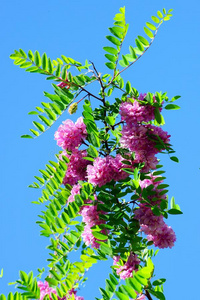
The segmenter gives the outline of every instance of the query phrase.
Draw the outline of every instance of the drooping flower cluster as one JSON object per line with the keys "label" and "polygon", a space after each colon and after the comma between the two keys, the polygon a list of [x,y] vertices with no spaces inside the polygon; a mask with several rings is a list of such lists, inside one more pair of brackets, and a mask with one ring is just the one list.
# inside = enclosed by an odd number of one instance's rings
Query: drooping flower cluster
{"label": "drooping flower cluster", "polygon": [[[154,119],[154,117],[155,107],[149,104],[148,103],[148,102],[142,104],[137,101],[138,100],[133,99],[128,99],[130,100],[121,103],[120,108],[120,114],[122,118],[122,120],[129,124],[141,122],[148,122]],[[137,99],[143,101],[146,95],[147,94],[140,94],[139,98]]]}
{"label": "drooping flower cluster", "polygon": [[[137,255],[132,253],[131,252],[128,258],[126,263],[124,263],[124,265],[116,269],[116,273],[120,276],[121,279],[125,279],[133,276],[133,271],[136,271],[138,268],[139,263],[140,265],[140,259],[138,259]],[[113,257],[114,262],[113,263],[114,265],[118,265],[119,259],[120,261],[120,256],[115,256],[117,257]]]}
{"label": "drooping flower cluster", "polygon": [[140,185],[142,189],[147,187],[151,185],[155,185],[153,189],[155,193],[147,198],[150,200],[153,198],[157,198],[157,201],[151,201],[150,204],[142,203],[139,204],[139,208],[135,210],[135,217],[140,223],[141,229],[147,236],[148,240],[153,242],[156,247],[163,248],[168,248],[166,247],[172,248],[174,245],[175,240],[176,242],[176,237],[174,232],[172,228],[165,223],[162,215],[154,215],[152,209],[151,210],[152,205],[159,204],[161,199],[165,199],[165,196],[158,194],[163,190],[155,188],[162,182],[160,181],[154,181],[156,177],[151,175],[151,179],[146,179],[142,181]]}
{"label": "drooping flower cluster", "polygon": [[[169,144],[169,139],[170,135],[159,127],[154,126],[146,123],[154,119],[154,115],[155,107],[149,104],[140,104],[137,100],[133,100],[133,102],[128,101],[124,102],[120,105],[120,113],[123,121],[127,122],[123,127],[121,134],[122,134],[120,141],[121,146],[128,149],[132,152],[135,152],[135,163],[146,163],[142,170],[144,172],[149,172],[150,169],[155,169],[158,162],[157,158],[154,156],[158,153],[166,149],[166,145]],[[139,100],[143,100],[145,95],[140,94]]]}
{"label": "drooping flower cluster", "polygon": [[[158,162],[157,158],[155,156],[156,154],[165,149],[165,144],[168,144],[170,135],[169,135],[164,131],[160,128],[149,124],[146,125],[142,124],[128,124],[123,127],[122,132],[122,136],[120,140],[121,146],[128,149],[133,152],[135,152],[135,163],[146,163],[142,171],[147,173],[151,169],[155,169]],[[161,144],[160,139],[162,142]]]}
{"label": "drooping flower cluster", "polygon": [[86,170],[87,166],[92,163],[91,162],[87,160],[86,160],[82,158],[87,156],[87,154],[86,150],[80,150],[76,149],[70,154],[66,153],[68,152],[63,152],[61,156],[60,155],[60,159],[62,159],[62,155],[65,155],[69,160],[68,166],[63,182],[63,184],[68,184],[72,185],[77,184],[78,180],[86,180],[86,174],[87,176]]}
{"label": "drooping flower cluster", "polygon": [[94,185],[98,185],[100,187],[104,185],[112,180],[118,181],[119,180],[124,179],[129,176],[128,175],[125,171],[122,170],[122,168],[128,167],[122,163],[123,157],[119,154],[117,154],[115,158],[111,157],[112,156],[107,156],[103,158],[99,157],[95,159],[93,165],[88,165],[87,169],[87,173],[88,181]]}
{"label": "drooping flower cluster", "polygon": [[[105,212],[97,210],[97,205],[86,205],[82,207],[80,212],[83,218],[83,222],[86,224],[84,228],[82,235],[84,241],[87,246],[91,245],[91,247],[98,248],[100,247],[100,244],[98,243],[99,239],[95,238],[93,234],[92,233],[92,227],[98,225],[105,224],[105,221],[100,219],[99,214],[105,214]],[[99,232],[106,235],[106,230],[104,229],[103,229]],[[100,240],[103,241],[105,240]]]}
{"label": "drooping flower cluster", "polygon": [[55,138],[57,141],[57,145],[63,148],[64,150],[73,151],[81,145],[83,140],[87,137],[86,125],[83,122],[83,117],[79,117],[75,123],[69,119],[63,122],[59,127],[55,134]]}

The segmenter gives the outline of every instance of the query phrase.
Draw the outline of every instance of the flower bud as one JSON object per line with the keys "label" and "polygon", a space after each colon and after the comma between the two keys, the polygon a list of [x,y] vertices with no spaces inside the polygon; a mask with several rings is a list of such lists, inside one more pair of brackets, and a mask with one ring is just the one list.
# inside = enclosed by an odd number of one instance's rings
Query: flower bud
{"label": "flower bud", "polygon": [[78,105],[76,101],[75,103],[74,103],[70,105],[68,110],[69,114],[73,114],[77,111]]}

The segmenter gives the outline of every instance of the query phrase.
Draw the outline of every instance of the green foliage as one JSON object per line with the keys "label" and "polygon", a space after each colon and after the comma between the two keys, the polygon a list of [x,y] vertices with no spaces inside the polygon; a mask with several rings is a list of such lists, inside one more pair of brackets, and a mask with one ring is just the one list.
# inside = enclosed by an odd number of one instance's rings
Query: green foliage
{"label": "green foliage", "polygon": [[[34,129],[30,128],[31,135],[25,134],[22,138],[29,138],[38,137],[53,125],[72,103],[76,109],[68,112],[75,113],[80,102],[85,98],[82,114],[88,137],[82,142],[87,152],[85,159],[92,164],[97,157],[106,158],[120,154],[123,159],[120,171],[128,176],[124,179],[116,181],[114,179],[100,186],[79,180],[80,193],[73,195],[71,191],[73,187],[68,184],[62,185],[70,161],[66,156],[56,155],[57,161],[49,161],[44,170],[39,170],[41,176],[35,176],[36,181],[29,187],[40,189],[42,194],[38,201],[32,202],[36,204],[45,203],[45,208],[38,217],[37,223],[41,229],[41,235],[49,238],[49,244],[48,271],[45,279],[51,287],[56,287],[57,295],[51,294],[52,300],[57,300],[64,297],[74,300],[74,295],[69,296],[70,291],[78,287],[86,281],[85,272],[99,260],[106,260],[110,257],[120,256],[119,264],[111,267],[113,271],[106,280],[104,289],[100,287],[101,299],[110,300],[115,298],[122,300],[136,299],[144,293],[150,300],[150,294],[160,300],[164,300],[163,288],[164,278],[155,279],[153,263],[151,259],[158,253],[148,248],[153,244],[140,234],[140,222],[134,216],[141,202],[152,210],[152,215],[167,218],[169,214],[182,214],[179,206],[172,197],[169,208],[167,196],[169,184],[159,183],[165,179],[161,164],[157,165],[155,170],[152,174],[158,193],[153,184],[142,188],[141,180],[150,179],[149,174],[143,173],[145,163],[136,163],[136,153],[121,147],[120,140],[122,133],[123,119],[119,120],[120,105],[124,101],[137,102],[141,105],[153,108],[155,120],[148,123],[160,126],[166,124],[160,110],[165,102],[165,110],[176,110],[181,108],[173,102],[181,97],[176,96],[169,100],[166,93],[159,92],[147,94],[143,100],[139,100],[139,92],[132,86],[130,81],[124,82],[121,73],[134,64],[149,48],[153,42],[161,24],[170,19],[172,10],[167,11],[164,9],[151,18],[153,22],[146,22],[144,29],[145,36],[139,35],[135,40],[135,46],[129,46],[129,53],[125,55],[121,53],[122,46],[127,33],[128,27],[125,18],[125,7],[121,7],[119,11],[115,16],[113,27],[109,28],[110,34],[106,37],[110,45],[103,48],[106,52],[106,66],[113,71],[113,75],[99,73],[93,63],[89,64],[86,60],[84,65],[72,58],[63,55],[55,60],[51,60],[45,52],[41,55],[38,51],[25,53],[22,49],[16,50],[10,56],[14,63],[29,72],[44,74],[47,80],[52,80],[53,93],[43,92],[48,102],[43,102],[28,114],[38,118],[33,121]],[[17,288],[24,293],[10,293],[7,298],[1,294],[0,300],[14,300],[39,299],[40,291],[32,271],[28,274],[20,270],[20,279],[16,281]],[[82,238],[85,225],[80,219],[81,212],[84,206],[93,206],[98,210],[99,218],[97,224],[91,227],[91,237],[95,240],[97,247],[93,249],[85,244]],[[121,283],[117,269],[125,265],[131,253],[137,255],[141,262],[131,276]],[[164,142],[151,128],[147,134],[147,138],[154,143],[156,149],[160,152],[169,154],[171,160],[178,162],[178,158],[171,155],[175,152],[170,144]],[[99,83],[100,89],[98,95],[94,94],[88,90],[87,86],[94,82]],[[72,251],[80,251],[80,259],[72,263],[70,255]],[[100,106],[93,108],[93,100],[100,101]],[[120,97],[114,98],[114,92],[122,93]],[[38,269],[40,279],[44,270]],[[72,194],[75,201],[68,200]],[[118,63],[123,68],[118,71]],[[69,156],[73,154],[66,149]],[[112,101],[107,101],[112,95]],[[79,99],[81,92],[84,96]]]}

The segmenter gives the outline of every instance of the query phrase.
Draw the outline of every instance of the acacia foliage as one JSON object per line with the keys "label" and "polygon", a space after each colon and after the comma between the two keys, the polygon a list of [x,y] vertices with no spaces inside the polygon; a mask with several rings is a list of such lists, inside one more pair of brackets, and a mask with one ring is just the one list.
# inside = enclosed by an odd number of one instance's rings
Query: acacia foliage
{"label": "acacia foliage", "polygon": [[[121,74],[136,62],[149,48],[153,42],[161,24],[170,19],[172,10],[167,11],[164,9],[151,18],[153,22],[147,22],[144,28],[145,36],[138,36],[135,40],[135,46],[129,46],[129,54],[122,54],[122,46],[128,30],[128,25],[125,18],[125,9],[123,6],[115,16],[113,26],[109,28],[108,45],[104,47],[106,60],[105,65],[111,73],[102,74],[97,71],[94,63],[86,60],[84,64],[64,55],[54,61],[47,57],[45,52],[42,56],[38,51],[25,53],[22,49],[16,50],[10,56],[14,63],[28,72],[42,74],[52,81],[53,93],[43,92],[48,102],[43,102],[28,114],[37,116],[29,133],[22,136],[24,138],[36,138],[49,129],[68,108],[70,113],[76,113],[77,109],[82,110],[82,117],[75,124],[68,120],[61,125],[55,135],[58,144],[62,149],[56,156],[55,161],[49,161],[44,170],[39,170],[40,175],[36,176],[31,188],[41,189],[41,196],[35,204],[46,203],[46,210],[42,211],[37,222],[41,229],[41,235],[49,238],[48,274],[44,280],[46,284],[46,292],[42,291],[40,279],[45,270],[39,270],[35,278],[32,271],[28,274],[22,271],[16,285],[19,291],[14,294],[10,293],[6,298],[10,300],[31,299],[83,299],[76,295],[76,291],[86,280],[85,272],[99,260],[113,259],[114,263],[104,288],[100,288],[102,299],[107,300],[117,298],[121,300],[136,299],[165,299],[163,288],[164,278],[156,279],[152,259],[158,252],[152,245],[162,248],[174,246],[175,236],[171,229],[163,220],[168,218],[168,214],[182,214],[173,197],[168,205],[168,185],[163,182],[165,178],[162,166],[156,157],[157,153],[168,153],[171,160],[179,162],[169,141],[169,135],[160,128],[165,122],[161,113],[163,108],[167,110],[175,110],[180,108],[174,102],[179,96],[169,99],[166,93],[157,92],[141,94],[131,85],[130,81],[124,82]],[[80,259],[74,262],[69,259],[69,254],[77,249],[80,253]],[[93,83],[97,84],[100,91],[96,94],[91,93],[88,88]],[[7,300],[2,293],[0,300]]]}

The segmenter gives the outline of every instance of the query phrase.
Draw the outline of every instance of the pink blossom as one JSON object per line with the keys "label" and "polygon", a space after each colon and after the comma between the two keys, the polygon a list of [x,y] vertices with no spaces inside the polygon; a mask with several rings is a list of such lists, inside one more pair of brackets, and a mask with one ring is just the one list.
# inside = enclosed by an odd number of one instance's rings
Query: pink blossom
{"label": "pink blossom", "polygon": [[87,224],[84,228],[84,230],[82,234],[83,241],[84,241],[87,246],[91,245],[92,248],[99,248],[100,246],[100,244],[96,242],[98,240],[93,236],[91,227],[88,225]]}
{"label": "pink blossom", "polygon": [[158,228],[162,227],[164,223],[162,215],[158,216],[154,215],[150,207],[147,207],[146,204],[140,204],[138,209],[135,210],[135,218],[138,219],[141,225],[145,226],[147,227],[142,227],[144,232],[150,234],[148,233],[153,232]]}
{"label": "pink blossom", "polygon": [[[97,210],[97,205],[86,205],[81,208],[80,213],[81,214],[83,218],[83,222],[86,224],[84,228],[84,230],[82,234],[83,239],[86,245],[88,246],[90,245],[95,248],[99,248],[100,244],[97,241],[99,240],[95,238],[92,233],[92,227],[98,225],[105,224],[105,221],[100,219],[99,214],[105,214],[105,212]],[[106,230],[104,229],[103,229],[99,232],[106,235]]]}
{"label": "pink blossom", "polygon": [[78,195],[80,193],[81,185],[77,184],[75,185],[74,185],[71,191],[71,194],[68,199],[68,202],[72,202],[75,201],[75,195]]}
{"label": "pink blossom", "polygon": [[[121,279],[125,279],[133,276],[133,271],[136,270],[137,270],[137,266],[139,265],[140,261],[137,256],[136,254],[130,253],[130,254],[127,261],[124,265],[119,267],[116,271],[118,275],[119,275]],[[118,265],[117,264],[120,258],[118,255],[117,257],[113,257],[114,261],[114,265]]]}
{"label": "pink blossom", "polygon": [[[144,162],[145,164],[144,169],[143,167],[143,172],[147,172],[151,169],[155,169],[157,163],[157,159],[155,155],[165,149],[165,144],[168,144],[170,135],[166,132],[161,129],[161,128],[148,124],[145,125],[141,124],[132,125],[128,124],[123,127],[122,132],[122,136],[120,140],[121,146],[130,150],[131,152],[135,152],[135,162],[140,163]],[[158,140],[161,139],[162,143]]]}
{"label": "pink blossom", "polygon": [[163,248],[168,248],[166,247],[172,248],[174,245],[175,240],[176,242],[176,236],[172,228],[166,224],[164,223],[162,227],[158,228],[153,232],[147,236],[148,240],[153,242],[156,247]]}
{"label": "pink blossom", "polygon": [[45,281],[44,284],[42,281],[38,281],[38,286],[40,290],[40,300],[44,300],[42,299],[46,296],[44,295],[49,295],[50,297],[50,299],[52,299],[51,297],[51,293],[54,293],[56,296],[57,294],[56,290],[50,287],[49,286],[48,282]]}
{"label": "pink blossom", "polygon": [[122,162],[123,159],[120,154],[117,154],[115,158],[111,157],[112,156],[107,156],[103,158],[100,157],[96,158],[92,165],[89,165],[87,168],[88,178],[88,182],[92,183],[94,185],[98,185],[99,187],[104,185],[112,180],[113,180],[117,181],[121,179],[125,179],[128,175],[125,171],[121,170],[123,168],[128,166],[126,164],[125,166]]}
{"label": "pink blossom", "polygon": [[72,151],[76,148],[77,148],[81,145],[83,140],[87,137],[86,125],[83,122],[83,118],[81,117],[75,122],[77,123],[73,123],[73,121],[69,120],[64,121],[59,127],[54,136],[57,141],[57,145],[61,147],[65,150],[66,149],[70,151]]}
{"label": "pink blossom", "polygon": [[154,113],[155,109],[156,108],[151,105],[147,104],[143,104],[143,105],[137,102],[137,100],[136,99],[133,103],[131,102],[122,102],[122,104],[120,106],[120,113],[122,121],[125,121],[127,124],[132,123],[144,122],[148,122],[154,119],[155,118]]}
{"label": "pink blossom", "polygon": [[[63,184],[68,184],[73,185],[77,184],[78,180],[86,180],[86,174],[87,176],[86,169],[89,163],[90,165],[91,163],[91,162],[87,160],[86,160],[82,158],[87,156],[87,154],[86,150],[79,150],[75,149],[72,154],[69,154],[65,152],[63,152],[61,156],[64,155],[68,158],[69,158],[69,163],[67,164],[68,166],[65,177],[63,181]],[[71,198],[70,198],[71,200],[73,199]]]}
{"label": "pink blossom", "polygon": [[153,242],[156,247],[163,248],[168,248],[166,247],[172,248],[174,245],[175,240],[176,242],[176,237],[174,232],[172,228],[170,227],[165,223],[162,215],[158,216],[154,215],[150,207],[147,207],[144,203],[140,204],[138,209],[135,210],[135,218],[139,220],[140,224],[141,231],[142,231],[146,234],[149,241],[153,241]]}
{"label": "pink blossom", "polygon": [[[120,108],[120,113],[122,121],[124,121],[128,124],[135,124],[143,122],[148,122],[154,119],[155,119],[155,107],[150,104],[144,99],[146,95],[146,93],[139,95],[138,99],[130,99],[132,98],[127,99],[127,101],[121,103]],[[154,104],[156,101],[155,96],[153,98],[154,100]],[[160,106],[159,110],[161,111],[162,109]],[[144,101],[141,104],[140,101]]]}

